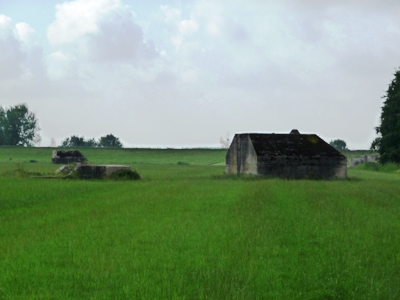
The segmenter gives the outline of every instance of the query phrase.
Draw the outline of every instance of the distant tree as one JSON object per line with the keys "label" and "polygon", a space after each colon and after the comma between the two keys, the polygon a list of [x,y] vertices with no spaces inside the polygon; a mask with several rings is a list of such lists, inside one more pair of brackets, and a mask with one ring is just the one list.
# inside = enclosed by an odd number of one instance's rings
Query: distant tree
{"label": "distant tree", "polygon": [[93,148],[98,147],[112,147],[119,148],[123,147],[122,143],[118,140],[120,139],[111,134],[101,137],[97,142],[95,138],[85,139],[83,136],[81,137],[73,135],[71,137],[67,138],[61,143],[61,147],[71,148],[72,147],[89,147]]}
{"label": "distant tree", "polygon": [[225,139],[221,137],[220,140],[220,144],[222,148],[227,149],[229,148],[230,144],[229,138]]}
{"label": "distant tree", "polygon": [[91,148],[99,147],[99,143],[93,138],[86,140],[85,143],[85,147],[93,147]]}
{"label": "distant tree", "polygon": [[99,147],[107,147],[122,148],[123,146],[118,137],[113,136],[115,135],[109,134],[107,135],[99,138]]}
{"label": "distant tree", "polygon": [[27,146],[32,146],[40,142],[40,138],[39,134],[40,128],[38,124],[38,121],[34,113],[30,112],[26,104],[22,104],[6,109],[0,106],[0,144],[6,145]]}
{"label": "distant tree", "polygon": [[68,148],[75,147],[84,147],[86,144],[84,137],[80,137],[73,135],[69,138],[67,138],[63,141],[62,142],[61,146],[64,147]]}
{"label": "distant tree", "polygon": [[222,136],[220,139],[220,143],[222,148],[227,149],[231,146],[230,145],[229,133],[227,133],[225,140]]}
{"label": "distant tree", "polygon": [[0,145],[4,145],[7,144],[6,129],[7,128],[6,115],[5,110],[0,105]]}
{"label": "distant tree", "polygon": [[397,70],[394,75],[394,78],[390,84],[386,93],[383,97],[385,100],[383,104],[381,115],[381,125],[375,128],[376,132],[379,136],[371,143],[371,149],[379,152],[380,156],[379,161],[383,164],[390,162],[400,163],[400,70]]}
{"label": "distant tree", "polygon": [[331,141],[329,144],[333,147],[338,150],[347,150],[347,146],[345,141],[340,139],[336,139],[336,140]]}
{"label": "distant tree", "polygon": [[54,137],[51,137],[50,144],[49,146],[54,148],[57,147],[56,141]]}

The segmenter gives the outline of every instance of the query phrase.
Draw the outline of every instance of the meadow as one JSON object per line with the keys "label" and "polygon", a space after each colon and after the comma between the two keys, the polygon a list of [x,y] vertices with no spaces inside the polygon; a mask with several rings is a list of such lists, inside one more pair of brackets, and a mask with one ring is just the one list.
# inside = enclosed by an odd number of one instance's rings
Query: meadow
{"label": "meadow", "polygon": [[253,176],[224,176],[225,150],[191,149],[82,149],[83,154],[93,163],[125,163],[138,171],[143,179],[139,181],[94,181],[31,178],[14,172],[17,167],[28,172],[53,173],[57,167],[51,164],[51,148],[28,148],[0,147],[0,299],[400,299],[400,174],[392,171],[382,172],[361,167],[348,169],[349,179],[327,181],[264,179]]}

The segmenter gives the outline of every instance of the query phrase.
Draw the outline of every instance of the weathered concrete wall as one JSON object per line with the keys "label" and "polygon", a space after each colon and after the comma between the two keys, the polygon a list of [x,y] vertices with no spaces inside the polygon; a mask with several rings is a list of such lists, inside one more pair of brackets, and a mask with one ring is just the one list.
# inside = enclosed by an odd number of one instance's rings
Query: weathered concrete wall
{"label": "weathered concrete wall", "polygon": [[83,164],[80,164],[76,165],[74,170],[80,179],[101,179],[110,175],[120,170],[126,169],[130,171],[131,167],[122,165],[95,165]]}
{"label": "weathered concrete wall", "polygon": [[369,162],[376,163],[379,161],[379,155],[365,155],[364,157],[360,158],[352,158],[351,163],[352,166],[357,166],[359,164],[365,163]]}
{"label": "weathered concrete wall", "polygon": [[352,158],[351,163],[352,166],[357,166],[359,164],[365,163],[365,162],[364,158]]}
{"label": "weathered concrete wall", "polygon": [[226,174],[238,174],[242,173],[249,174],[257,174],[257,156],[254,149],[248,136],[244,136],[236,135],[232,142],[231,146],[228,151],[226,157]]}
{"label": "weathered concrete wall", "polygon": [[86,158],[80,151],[76,150],[53,150],[52,155],[52,163],[55,164],[60,164],[79,163],[83,163],[88,162]]}
{"label": "weathered concrete wall", "polygon": [[328,151],[329,155],[320,155],[318,152],[310,156],[296,155],[261,155],[257,156],[253,143],[248,134],[236,134],[228,151],[226,157],[226,174],[256,174],[271,177],[290,178],[299,179],[303,178],[318,179],[331,179],[335,178],[344,179],[347,177],[347,161],[346,157],[340,154],[333,153]]}
{"label": "weathered concrete wall", "polygon": [[259,159],[258,166],[258,174],[269,177],[275,177],[293,179],[332,179],[336,178],[343,179],[347,178],[347,162],[346,158],[336,158],[314,157],[264,157]]}
{"label": "weathered concrete wall", "polygon": [[379,155],[365,155],[364,157],[364,161],[367,162],[374,162],[374,163],[378,162],[379,158]]}

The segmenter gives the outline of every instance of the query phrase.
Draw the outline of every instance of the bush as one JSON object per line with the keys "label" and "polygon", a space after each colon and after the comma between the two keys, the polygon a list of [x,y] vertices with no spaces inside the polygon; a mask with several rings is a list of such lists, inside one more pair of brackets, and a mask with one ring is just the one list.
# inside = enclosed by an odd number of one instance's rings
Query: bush
{"label": "bush", "polygon": [[141,178],[139,174],[134,169],[134,171],[127,169],[122,169],[110,175],[109,178],[113,180],[140,180]]}

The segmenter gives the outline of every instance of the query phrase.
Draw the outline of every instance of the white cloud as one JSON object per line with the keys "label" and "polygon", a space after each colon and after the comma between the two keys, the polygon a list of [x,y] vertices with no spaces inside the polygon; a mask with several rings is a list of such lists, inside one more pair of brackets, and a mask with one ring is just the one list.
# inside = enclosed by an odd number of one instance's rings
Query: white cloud
{"label": "white cloud", "polygon": [[54,80],[63,78],[66,75],[68,67],[68,59],[66,55],[62,52],[59,51],[51,53],[47,60],[47,62],[48,66],[47,71],[49,78]]}
{"label": "white cloud", "polygon": [[160,7],[160,8],[164,16],[164,19],[166,23],[174,23],[181,18],[182,11],[176,8],[172,8],[166,5],[164,5]]}
{"label": "white cloud", "polygon": [[5,29],[9,27],[11,25],[12,19],[9,17],[5,15],[1,14],[0,15],[0,25],[1,33],[4,34]]}
{"label": "white cloud", "polygon": [[75,0],[57,6],[56,20],[48,29],[48,38],[51,43],[61,49],[77,60],[81,60],[97,62],[136,62],[145,61],[157,57],[158,53],[153,42],[144,40],[143,31],[141,27],[135,22],[133,13],[129,7],[122,5],[118,0],[105,0],[97,1]]}
{"label": "white cloud", "polygon": [[38,36],[35,30],[28,25],[27,23],[21,22],[22,23],[17,23],[15,26],[17,34],[20,40],[26,45],[30,47],[31,47],[38,44]]}
{"label": "white cloud", "polygon": [[40,59],[41,54],[41,50],[37,43],[37,34],[27,23],[19,23],[13,26],[12,19],[4,15],[0,15],[0,78],[9,82],[18,78],[26,78],[32,76],[33,72],[37,71],[38,65],[35,60]]}
{"label": "white cloud", "polygon": [[189,35],[195,33],[197,30],[198,32],[199,27],[198,23],[193,19],[187,19],[189,20],[184,20],[180,22],[178,26],[179,32],[183,35]]}
{"label": "white cloud", "polygon": [[76,1],[65,2],[62,4],[56,6],[56,20],[49,26],[47,35],[50,42],[54,45],[73,42],[87,34],[94,34],[98,32],[98,22],[103,16],[120,7],[120,0],[74,0]]}
{"label": "white cloud", "polygon": [[218,25],[217,23],[213,21],[209,21],[207,25],[207,29],[210,35],[211,34],[213,36],[218,36],[220,34],[220,30]]}

